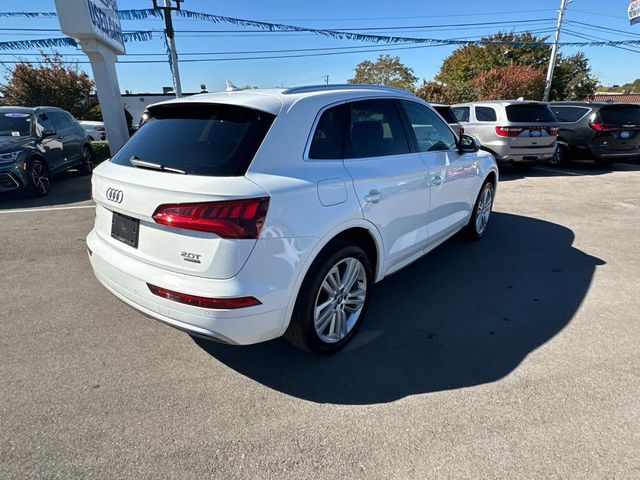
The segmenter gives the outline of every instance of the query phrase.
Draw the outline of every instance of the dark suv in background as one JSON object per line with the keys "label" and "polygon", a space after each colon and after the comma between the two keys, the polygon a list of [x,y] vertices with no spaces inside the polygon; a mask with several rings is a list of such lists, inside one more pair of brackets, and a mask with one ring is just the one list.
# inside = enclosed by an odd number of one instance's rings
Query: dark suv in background
{"label": "dark suv in background", "polygon": [[582,102],[555,102],[548,104],[560,124],[557,150],[553,158],[548,161],[552,164],[559,165],[566,163],[571,158],[579,159],[593,158],[596,163],[604,165],[609,164],[616,160],[632,159],[640,157],[640,105],[634,104]]}
{"label": "dark suv in background", "polygon": [[35,196],[42,196],[49,193],[52,175],[76,167],[81,174],[90,174],[92,170],[92,153],[89,136],[70,113],[54,107],[0,107],[0,192],[24,190]]}

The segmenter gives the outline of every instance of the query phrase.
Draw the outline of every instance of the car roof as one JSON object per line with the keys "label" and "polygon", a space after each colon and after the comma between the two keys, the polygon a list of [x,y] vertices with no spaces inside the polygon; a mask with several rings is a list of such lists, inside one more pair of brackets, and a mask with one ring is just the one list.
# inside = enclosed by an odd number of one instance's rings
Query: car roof
{"label": "car roof", "polygon": [[221,103],[249,107],[277,115],[281,111],[287,109],[300,100],[311,97],[325,97],[326,104],[347,99],[353,99],[377,96],[387,96],[391,98],[404,97],[415,100],[417,98],[411,93],[403,89],[373,85],[365,85],[348,84],[344,85],[323,85],[299,87],[284,89],[250,89],[227,92],[207,93],[155,103],[150,108],[161,105],[176,103]]}
{"label": "car roof", "polygon": [[44,110],[52,110],[65,111],[57,107],[47,106],[28,107],[18,106],[0,106],[0,112],[5,111],[29,113],[33,113]]}
{"label": "car roof", "polygon": [[452,105],[453,106],[481,106],[486,104],[491,105],[498,105],[505,106],[521,104],[523,105],[528,104],[537,104],[546,105],[546,103],[544,102],[533,100],[486,100],[488,101],[483,101],[465,102]]}
{"label": "car roof", "polygon": [[555,102],[550,102],[550,105],[563,106],[571,106],[594,107],[600,107],[616,105],[639,105],[634,103],[622,102],[604,102],[572,101],[557,101]]}

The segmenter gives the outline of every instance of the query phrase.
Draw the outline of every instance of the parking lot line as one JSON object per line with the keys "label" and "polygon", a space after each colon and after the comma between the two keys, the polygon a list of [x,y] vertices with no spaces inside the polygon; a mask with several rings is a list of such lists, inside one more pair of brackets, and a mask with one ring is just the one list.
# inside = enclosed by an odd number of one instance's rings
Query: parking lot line
{"label": "parking lot line", "polygon": [[551,169],[552,168],[548,168],[536,166],[532,169],[536,170],[554,173],[563,173],[569,175],[580,176],[584,176],[584,174],[571,171],[563,170],[555,168]]}
{"label": "parking lot line", "polygon": [[95,208],[95,205],[84,205],[82,206],[55,207],[46,207],[26,209],[0,210],[0,214],[26,213],[35,212],[58,211],[67,210],[84,209]]}

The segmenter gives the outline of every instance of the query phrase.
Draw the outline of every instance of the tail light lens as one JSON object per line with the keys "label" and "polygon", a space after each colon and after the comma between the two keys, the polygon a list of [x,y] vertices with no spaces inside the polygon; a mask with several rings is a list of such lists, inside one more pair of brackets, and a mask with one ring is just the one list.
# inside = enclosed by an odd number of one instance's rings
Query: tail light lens
{"label": "tail light lens", "polygon": [[260,301],[253,297],[219,298],[213,298],[203,297],[181,293],[159,287],[151,284],[147,284],[150,291],[155,295],[166,299],[172,301],[196,307],[211,309],[235,309],[253,306],[260,305]]}
{"label": "tail light lens", "polygon": [[516,137],[525,130],[523,129],[525,128],[515,127],[505,127],[497,126],[496,128],[495,126],[496,133],[498,136],[503,137]]}
{"label": "tail light lens", "polygon": [[465,132],[464,127],[460,126],[459,132],[460,132],[459,134],[460,136],[465,134]]}
{"label": "tail light lens", "polygon": [[213,233],[223,238],[232,239],[258,239],[265,221],[269,203],[269,196],[251,199],[197,203],[170,204],[160,205],[153,214],[153,218],[156,223],[174,227]]}

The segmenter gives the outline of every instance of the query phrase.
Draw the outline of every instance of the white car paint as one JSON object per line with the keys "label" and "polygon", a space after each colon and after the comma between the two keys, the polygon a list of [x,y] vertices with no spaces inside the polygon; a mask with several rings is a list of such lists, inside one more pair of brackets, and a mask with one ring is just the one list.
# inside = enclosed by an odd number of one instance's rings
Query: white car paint
{"label": "white car paint", "polygon": [[89,121],[83,120],[78,122],[84,129],[93,141],[101,141],[106,139],[106,135],[105,131],[104,122],[94,121]]}
{"label": "white car paint", "polygon": [[[118,298],[148,315],[180,329],[230,343],[247,345],[281,336],[287,328],[301,283],[316,256],[338,234],[354,227],[369,232],[377,248],[376,282],[416,260],[461,229],[470,219],[476,197],[488,176],[493,174],[497,183],[498,173],[494,158],[486,152],[459,154],[456,150],[343,160],[310,160],[307,155],[319,116],[328,106],[365,99],[403,99],[429,107],[420,99],[402,90],[370,86],[333,86],[283,90],[255,90],[199,95],[167,103],[220,103],[238,105],[278,115],[243,177],[180,176],[105,162],[93,171],[93,197],[96,202],[96,224],[86,240],[96,278]],[[252,198],[266,196],[271,198],[265,223],[258,240],[230,240],[214,234],[167,227],[153,222],[152,214],[160,204]],[[202,308],[175,302],[150,293],[147,283],[183,293],[205,297],[228,298],[250,296],[257,298],[261,305],[226,310]],[[110,237],[112,211],[140,219],[140,244],[137,250]],[[107,189],[116,188],[124,192],[122,203],[116,204],[107,199]],[[184,262],[179,253],[184,251],[202,254],[201,264]]]}

